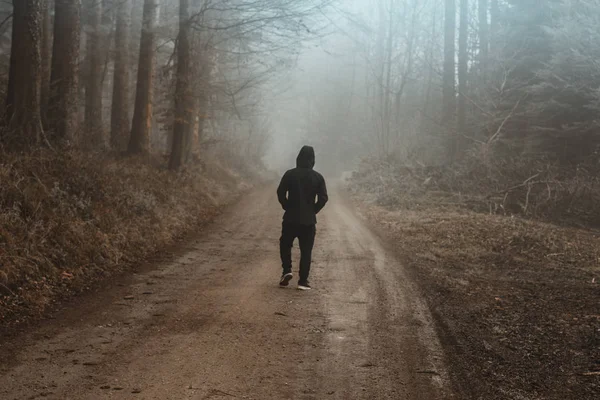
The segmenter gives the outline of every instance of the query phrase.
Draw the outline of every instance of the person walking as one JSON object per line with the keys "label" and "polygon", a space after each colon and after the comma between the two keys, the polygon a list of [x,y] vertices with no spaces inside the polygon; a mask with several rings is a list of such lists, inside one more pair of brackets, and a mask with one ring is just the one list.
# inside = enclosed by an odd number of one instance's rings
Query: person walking
{"label": "person walking", "polygon": [[316,232],[317,215],[323,208],[328,201],[326,184],[322,175],[313,169],[315,162],[315,153],[312,146],[303,146],[296,159],[296,168],[287,171],[283,176],[277,190],[278,200],[285,212],[283,217],[282,230],[280,241],[280,250],[283,272],[279,283],[281,287],[286,287],[293,278],[292,269],[292,258],[291,253],[294,240],[298,239],[301,253],[298,290],[311,290],[308,279],[312,260],[312,253]]}

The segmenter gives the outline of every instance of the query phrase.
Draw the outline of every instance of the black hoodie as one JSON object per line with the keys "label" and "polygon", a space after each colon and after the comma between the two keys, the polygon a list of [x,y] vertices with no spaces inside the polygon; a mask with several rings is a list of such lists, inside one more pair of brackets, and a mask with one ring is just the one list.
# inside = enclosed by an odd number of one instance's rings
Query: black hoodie
{"label": "black hoodie", "polygon": [[277,190],[278,199],[283,208],[285,213],[283,218],[284,222],[306,225],[312,225],[316,224],[316,214],[324,207],[328,200],[326,185],[323,176],[317,172],[313,170],[315,162],[315,156],[314,149],[309,146],[303,146],[298,155],[296,162],[296,168],[289,170],[285,173]]}

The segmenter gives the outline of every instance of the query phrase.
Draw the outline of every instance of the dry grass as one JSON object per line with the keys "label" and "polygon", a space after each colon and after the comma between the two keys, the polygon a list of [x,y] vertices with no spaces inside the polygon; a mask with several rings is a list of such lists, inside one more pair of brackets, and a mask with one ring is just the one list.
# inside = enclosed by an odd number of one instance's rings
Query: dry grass
{"label": "dry grass", "polygon": [[600,164],[594,161],[574,166],[561,166],[542,159],[519,157],[510,158],[490,157],[475,153],[467,156],[459,163],[445,167],[425,166],[418,164],[406,164],[393,160],[365,160],[351,180],[351,188],[370,194],[370,200],[384,207],[411,209],[421,209],[440,205],[470,209],[474,211],[509,216],[514,215],[572,226],[600,228],[600,208],[596,206],[600,200]]}
{"label": "dry grass", "polygon": [[177,237],[207,221],[216,214],[221,206],[231,201],[247,186],[244,178],[214,159],[208,159],[201,165],[197,164],[184,172],[176,175],[166,170],[158,160],[118,159],[100,155],[71,152],[59,154],[48,151],[39,151],[34,154],[24,155],[1,154],[0,168],[0,321],[18,316],[39,314],[54,300],[66,294],[84,289],[92,283],[123,269],[173,242]]}

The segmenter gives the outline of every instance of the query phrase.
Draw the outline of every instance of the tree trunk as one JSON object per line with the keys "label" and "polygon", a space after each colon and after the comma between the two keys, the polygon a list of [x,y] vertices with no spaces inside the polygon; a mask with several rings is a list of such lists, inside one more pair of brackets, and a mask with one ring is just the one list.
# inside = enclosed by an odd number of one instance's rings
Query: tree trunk
{"label": "tree trunk", "polygon": [[43,69],[41,93],[42,114],[43,126],[47,127],[47,116],[50,88],[52,54],[52,42],[53,38],[52,29],[52,23],[51,6],[52,0],[47,0],[43,7],[43,32],[42,53],[41,53]]}
{"label": "tree trunk", "polygon": [[[8,125],[12,118],[14,111],[14,104],[16,69],[17,56],[18,52],[12,50],[18,48],[19,38],[19,22],[17,19],[18,15],[18,11],[16,7],[13,7],[12,33],[11,34],[11,51],[9,65],[9,77],[7,87],[7,93],[5,103],[5,112],[4,119],[5,117],[4,125]],[[13,3],[18,2],[18,0],[13,0]]]}
{"label": "tree trunk", "polygon": [[437,8],[434,8],[431,21],[432,28],[427,56],[428,71],[427,74],[427,82],[424,95],[423,108],[421,115],[420,128],[420,132],[426,132],[427,119],[429,118],[430,114],[432,91],[434,75],[435,77],[434,62],[436,49],[437,29]]}
{"label": "tree trunk", "polygon": [[122,0],[117,11],[117,22],[115,36],[115,57],[113,87],[111,118],[111,149],[119,151],[124,150],[126,145],[130,129],[130,117],[129,94],[130,77],[129,56],[129,38],[131,10],[131,0]]}
{"label": "tree trunk", "polygon": [[43,13],[44,0],[13,0],[13,33],[11,53],[11,63],[7,104],[10,110],[9,135],[15,135],[10,140],[9,147],[17,148],[34,146],[39,143],[42,131],[41,118],[41,100],[42,62],[41,58]]}
{"label": "tree trunk", "polygon": [[385,50],[386,28],[386,17],[384,4],[383,0],[377,2],[378,4],[378,24],[379,26],[376,43],[376,63],[375,68],[376,74],[376,87],[375,94],[377,97],[374,111],[377,127],[376,126],[377,149],[379,156],[383,156],[385,152],[385,147],[383,141],[385,130],[383,110],[385,106],[385,96],[386,96],[384,79],[385,73]]}
{"label": "tree trunk", "polygon": [[149,141],[152,124],[152,106],[153,84],[154,64],[155,52],[154,48],[155,36],[155,31],[158,9],[158,0],[144,0],[142,32],[140,46],[135,104],[131,135],[127,151],[131,154],[140,154],[149,152]]}
{"label": "tree trunk", "polygon": [[[102,11],[100,32],[101,42],[102,72],[102,77],[101,81],[102,87],[102,97],[103,101],[112,96],[112,83],[111,79],[114,79],[114,69],[111,71],[110,65],[114,57],[114,52],[111,46],[114,44],[115,20],[115,10],[113,6],[119,6],[124,0],[102,0]],[[110,144],[108,142],[109,138],[105,135],[104,139],[106,144]],[[102,115],[104,116],[105,112],[103,105]],[[106,128],[103,133],[107,133]]]}
{"label": "tree trunk", "polygon": [[[396,113],[396,119],[395,123],[398,128],[400,126],[402,117],[402,99],[407,85],[412,74],[413,66],[413,61],[415,56],[414,52],[417,31],[416,27],[418,11],[417,10],[418,0],[414,0],[410,6],[411,8],[411,20],[408,32],[407,45],[404,66],[400,80],[400,85],[396,93],[396,99],[395,103]],[[408,15],[408,5],[405,9],[405,15]]]}
{"label": "tree trunk", "polygon": [[498,0],[491,0],[490,15],[490,27],[491,33],[490,48],[493,55],[496,55],[498,47],[499,22],[499,5]]}
{"label": "tree trunk", "polygon": [[103,105],[102,96],[102,86],[103,64],[104,60],[102,56],[102,36],[101,32],[102,4],[101,0],[88,0],[87,7],[88,18],[87,21],[88,28],[86,48],[87,70],[85,97],[85,117],[84,121],[85,129],[85,136],[90,139],[86,144],[92,149],[97,149],[104,146],[104,138],[102,116]]}
{"label": "tree trunk", "polygon": [[194,137],[196,129],[196,112],[198,107],[197,105],[198,101],[192,95],[190,104],[188,104],[188,108],[189,120],[186,126],[186,129],[184,137],[184,141],[183,164],[184,164],[190,161],[192,154],[192,150],[194,142]]}
{"label": "tree trunk", "polygon": [[392,60],[394,44],[394,17],[393,13],[394,7],[394,0],[390,0],[389,9],[390,9],[389,16],[389,20],[386,40],[387,40],[385,64],[384,65],[386,69],[385,83],[383,89],[384,94],[383,111],[383,155],[387,156],[391,150],[390,138],[391,134],[391,104],[390,94],[393,90],[391,73],[392,67]]}
{"label": "tree trunk", "polygon": [[452,126],[455,119],[456,107],[455,78],[456,69],[455,68],[455,40],[456,18],[456,7],[455,0],[445,0],[444,43],[444,57],[443,80],[443,123],[447,126]]}
{"label": "tree trunk", "polygon": [[186,138],[191,132],[190,126],[192,123],[193,108],[190,109],[192,103],[191,94],[190,35],[191,31],[189,12],[189,0],[180,0],[180,25],[177,52],[177,76],[175,96],[175,112],[173,136],[173,143],[169,165],[170,169],[175,170],[179,169],[184,163],[187,152],[186,146],[191,142]]}
{"label": "tree trunk", "polygon": [[458,68],[458,78],[459,84],[458,88],[459,92],[458,101],[458,119],[457,130],[458,134],[457,139],[457,151],[456,156],[463,150],[461,144],[462,140],[460,138],[466,134],[466,102],[468,70],[468,51],[467,47],[468,43],[468,34],[469,0],[460,0],[460,16],[459,39]]}
{"label": "tree trunk", "polygon": [[480,67],[480,71],[482,82],[486,82],[488,71],[489,45],[488,10],[488,0],[479,0],[478,4],[479,22],[479,43]]}
{"label": "tree trunk", "polygon": [[209,119],[209,114],[210,97],[208,85],[212,68],[206,49],[201,49],[205,51],[201,56],[199,62],[199,84],[197,90],[197,108],[196,112],[198,120],[198,128],[197,136],[198,144],[200,147],[204,137],[204,133],[206,125],[206,120]]}
{"label": "tree trunk", "polygon": [[81,19],[81,0],[55,0],[54,44],[53,49],[49,109],[49,124],[53,132],[53,138],[59,142],[76,142],[76,137],[79,126],[78,108],[79,74],[80,33]]}

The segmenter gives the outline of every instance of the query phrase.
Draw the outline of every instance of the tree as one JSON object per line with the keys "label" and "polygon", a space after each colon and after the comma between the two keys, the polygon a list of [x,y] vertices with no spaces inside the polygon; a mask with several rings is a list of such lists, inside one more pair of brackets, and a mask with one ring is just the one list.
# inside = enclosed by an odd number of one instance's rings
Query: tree
{"label": "tree", "polygon": [[532,35],[529,40],[536,40],[538,52],[528,49],[528,55],[534,54],[534,59],[524,58],[533,69],[534,75],[521,90],[526,90],[528,97],[524,107],[529,117],[528,141],[535,144],[535,148],[565,162],[579,162],[583,159],[590,156],[597,160],[597,152],[600,147],[600,138],[597,132],[597,122],[600,109],[600,92],[597,87],[600,77],[600,69],[598,62],[600,51],[596,44],[600,38],[597,27],[600,16],[600,0],[573,1],[569,0],[560,0],[547,3],[545,7],[534,14],[541,29],[531,31]]}
{"label": "tree", "polygon": [[103,61],[102,56],[101,29],[102,9],[103,2],[99,0],[88,0],[87,5],[87,37],[86,48],[87,72],[85,89],[85,112],[84,119],[85,133],[89,139],[87,145],[94,149],[103,146],[104,138],[102,116],[102,81]]}
{"label": "tree", "polygon": [[56,140],[61,142],[66,140],[74,142],[78,128],[79,54],[80,46],[81,0],[55,0],[55,11],[54,40],[52,60],[49,111],[49,125]]}
{"label": "tree", "polygon": [[10,140],[11,146],[26,147],[39,143],[42,131],[41,106],[42,62],[41,58],[43,14],[44,0],[13,0],[13,29],[9,83],[7,98],[8,125],[9,131],[16,136]]}
{"label": "tree", "polygon": [[[9,76],[7,88],[7,93],[5,103],[5,125],[8,125],[11,121],[14,110],[15,81],[17,72],[16,68],[17,56],[17,51],[13,51],[12,47],[9,62]],[[13,7],[13,19],[11,35],[11,44],[18,43],[19,37],[19,22],[17,8]]]}
{"label": "tree", "polygon": [[152,106],[155,48],[155,30],[158,11],[158,0],[144,0],[142,31],[140,45],[135,105],[131,134],[127,151],[131,154],[141,154],[149,152],[149,141],[152,122]]}
{"label": "tree", "polygon": [[459,38],[458,67],[458,80],[459,84],[458,89],[459,93],[458,100],[457,137],[456,144],[455,155],[462,150],[460,143],[463,141],[458,138],[465,134],[466,126],[466,105],[468,69],[468,51],[467,47],[468,43],[469,5],[469,0],[460,0],[460,15]]}
{"label": "tree", "polygon": [[51,12],[52,0],[47,0],[43,6],[43,27],[42,56],[42,63],[43,67],[41,95],[42,113],[42,118],[44,122],[44,126],[46,126],[47,109],[49,100],[50,90],[51,71],[52,53],[52,42],[53,38],[52,29],[52,14]]}
{"label": "tree", "polygon": [[490,31],[491,33],[490,48],[495,56],[497,52],[498,43],[499,39],[499,20],[500,16],[499,5],[499,0],[490,0]]}
{"label": "tree", "polygon": [[197,129],[197,139],[199,143],[203,138],[208,112],[209,98],[210,95],[208,85],[210,78],[212,64],[209,61],[208,49],[203,49],[199,59],[199,70],[198,74],[199,78],[196,105],[197,105],[196,116],[198,118]]}
{"label": "tree", "polygon": [[488,71],[489,45],[489,36],[488,13],[488,0],[479,0],[478,4],[479,24],[479,54],[480,72],[483,82],[485,82]]}
{"label": "tree", "polygon": [[429,36],[429,47],[427,50],[427,57],[426,61],[427,69],[427,73],[425,85],[423,107],[422,107],[420,127],[419,129],[422,133],[427,132],[425,128],[429,122],[429,117],[432,112],[432,90],[434,77],[436,73],[435,70],[436,66],[435,63],[437,31],[437,14],[438,8],[433,9],[431,19],[431,32]]}
{"label": "tree", "polygon": [[[443,77],[443,124],[446,126],[452,126],[455,119],[456,107],[455,76],[456,71],[455,66],[455,40],[456,18],[456,7],[455,0],[445,0],[444,38],[444,54]],[[451,154],[455,151],[451,149]]]}
{"label": "tree", "polygon": [[126,145],[130,129],[130,117],[129,94],[130,77],[129,56],[129,38],[131,11],[131,0],[121,0],[117,9],[117,17],[115,37],[115,57],[114,70],[113,91],[111,109],[111,133],[110,142],[112,150],[122,150]]}
{"label": "tree", "polygon": [[189,127],[193,124],[192,117],[194,110],[192,106],[191,86],[190,43],[191,24],[189,12],[189,0],[180,0],[180,14],[179,21],[180,27],[178,39],[177,56],[177,67],[175,101],[175,115],[173,135],[173,145],[169,165],[170,169],[177,170],[183,165],[186,152],[185,146],[190,144],[186,137],[191,134]]}

